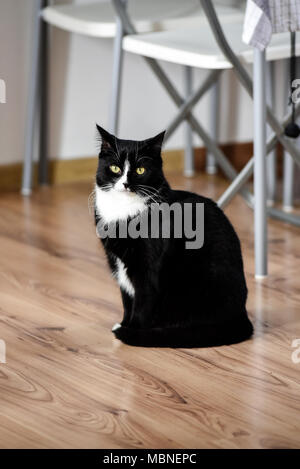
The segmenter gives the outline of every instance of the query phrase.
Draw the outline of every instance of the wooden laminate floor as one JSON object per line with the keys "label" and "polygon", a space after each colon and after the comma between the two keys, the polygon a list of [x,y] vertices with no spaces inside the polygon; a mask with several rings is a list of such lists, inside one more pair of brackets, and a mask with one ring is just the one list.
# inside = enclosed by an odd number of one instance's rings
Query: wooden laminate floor
{"label": "wooden laminate floor", "polygon": [[[0,364],[0,448],[281,448],[300,447],[300,363],[292,362],[292,341],[300,337],[300,230],[274,221],[269,222],[270,272],[269,278],[259,283],[254,281],[253,236],[253,212],[237,197],[226,211],[241,237],[249,290],[248,310],[256,328],[255,338],[245,343],[217,348],[184,350],[131,348],[118,342],[110,332],[111,326],[121,318],[121,303],[118,288],[110,276],[101,246],[95,235],[93,219],[88,210],[88,197],[93,185],[83,183],[37,190],[31,198],[24,199],[18,194],[0,195],[0,338],[6,342],[7,351],[6,364]],[[196,191],[215,198],[225,186],[221,179],[201,175],[189,181],[177,175],[169,179],[174,186]]]}

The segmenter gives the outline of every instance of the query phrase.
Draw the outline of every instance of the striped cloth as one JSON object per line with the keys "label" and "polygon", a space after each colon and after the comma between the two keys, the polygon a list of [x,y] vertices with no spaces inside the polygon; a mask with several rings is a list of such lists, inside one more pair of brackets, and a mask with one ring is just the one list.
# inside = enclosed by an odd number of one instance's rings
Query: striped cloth
{"label": "striped cloth", "polygon": [[261,50],[264,50],[270,42],[272,34],[300,30],[300,0],[247,0],[247,5],[244,23],[243,36],[243,41]]}

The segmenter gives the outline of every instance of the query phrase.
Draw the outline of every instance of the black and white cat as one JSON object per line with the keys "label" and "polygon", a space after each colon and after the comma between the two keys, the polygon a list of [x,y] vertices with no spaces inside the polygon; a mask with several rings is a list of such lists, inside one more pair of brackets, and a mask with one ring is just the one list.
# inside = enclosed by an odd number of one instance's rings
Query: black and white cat
{"label": "black and white cat", "polygon": [[181,347],[205,347],[236,343],[249,338],[252,334],[253,328],[246,311],[247,288],[243,268],[243,264],[239,239],[228,219],[212,200],[193,193],[171,189],[163,174],[161,152],[164,133],[143,141],[120,140],[97,125],[102,142],[96,179],[95,214],[96,224],[109,225],[137,219],[151,210],[151,204],[169,203],[189,204],[193,207],[204,202],[204,245],[198,249],[186,249],[185,237],[153,238],[107,237],[102,240],[111,270],[120,287],[124,310],[124,316],[121,324],[116,324],[112,330],[116,337],[125,343],[138,346]]}

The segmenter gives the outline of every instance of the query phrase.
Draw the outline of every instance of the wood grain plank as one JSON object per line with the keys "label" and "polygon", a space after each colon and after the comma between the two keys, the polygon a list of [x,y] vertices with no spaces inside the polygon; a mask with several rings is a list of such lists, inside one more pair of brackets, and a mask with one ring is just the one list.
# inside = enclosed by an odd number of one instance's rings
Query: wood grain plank
{"label": "wood grain plank", "polygon": [[[88,197],[92,189],[91,184],[79,183],[53,188],[44,188],[34,193],[31,199],[24,199],[17,194],[5,194],[0,200],[0,336],[7,344],[7,364],[0,364],[0,448],[296,448],[300,448],[300,365],[292,362],[292,340],[300,337],[300,284],[299,273],[300,245],[299,229],[271,220],[269,224],[270,258],[270,276],[260,283],[254,281],[253,234],[253,213],[238,196],[228,208],[227,213],[237,230],[241,239],[249,290],[248,309],[256,328],[254,337],[249,341],[228,347],[185,350],[132,348],[119,343],[110,332],[111,325],[121,318],[121,304],[119,292],[109,273],[103,251],[95,235],[93,219],[88,210]],[[227,185],[220,177],[198,176],[189,180],[172,173],[171,183],[178,188],[195,191],[216,198]]]}

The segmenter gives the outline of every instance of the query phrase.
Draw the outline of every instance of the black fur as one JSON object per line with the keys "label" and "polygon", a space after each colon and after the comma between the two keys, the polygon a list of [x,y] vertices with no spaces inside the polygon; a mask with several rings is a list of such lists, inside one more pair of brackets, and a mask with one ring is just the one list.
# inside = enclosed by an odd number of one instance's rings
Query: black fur
{"label": "black fur", "polygon": [[[185,248],[185,239],[140,239],[105,239],[103,243],[110,267],[114,271],[116,267],[116,256],[127,266],[127,274],[135,290],[133,299],[121,288],[124,311],[124,315],[121,327],[115,331],[115,336],[125,343],[136,346],[165,347],[205,347],[236,343],[247,339],[253,334],[253,328],[246,311],[247,288],[244,273],[240,243],[233,227],[222,211],[212,200],[190,192],[173,190],[169,187],[162,170],[161,147],[164,134],[141,142],[120,140],[98,127],[102,142],[96,179],[97,186],[106,188],[109,184],[113,185],[117,176],[108,169],[111,164],[124,165],[124,159],[129,158],[131,171],[128,175],[129,188],[133,192],[143,195],[140,184],[152,187],[152,194],[156,202],[178,203],[204,203],[205,235],[204,244],[201,249],[191,250]],[[137,157],[146,169],[145,175],[139,177],[135,171]],[[99,213],[95,210],[96,224],[100,218]]]}

